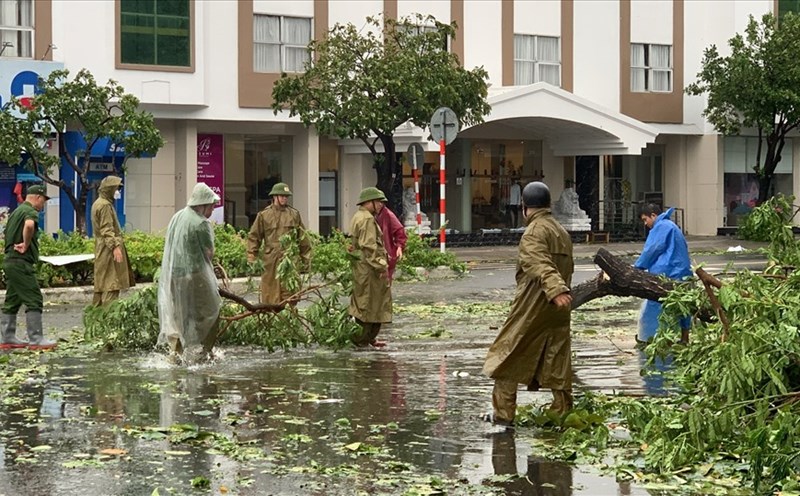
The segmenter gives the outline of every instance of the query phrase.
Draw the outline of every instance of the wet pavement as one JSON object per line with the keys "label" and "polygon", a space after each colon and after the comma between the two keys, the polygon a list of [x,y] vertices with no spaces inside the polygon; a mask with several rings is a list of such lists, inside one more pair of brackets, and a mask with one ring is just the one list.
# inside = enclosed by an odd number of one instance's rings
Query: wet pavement
{"label": "wet pavement", "polygon": [[[485,353],[503,321],[514,290],[513,266],[501,265],[474,270],[461,279],[395,284],[395,321],[381,333],[389,345],[381,351],[328,351],[320,348],[271,353],[242,347],[221,349],[215,362],[189,367],[174,366],[159,354],[108,353],[81,349],[40,355],[40,364],[50,368],[46,382],[25,384],[21,395],[0,397],[0,495],[125,495],[180,494],[303,495],[410,494],[630,495],[655,494],[588,469],[543,460],[536,430],[521,428],[514,434],[500,432],[476,417],[490,410],[491,381],[480,373]],[[639,375],[640,357],[633,347],[638,300],[608,298],[587,304],[573,314],[574,369],[577,389],[636,395],[645,394],[647,386]],[[52,303],[46,307],[45,323],[62,335],[81,324],[81,305]],[[549,393],[520,391],[519,404],[550,402]],[[579,266],[575,282],[593,277],[597,270],[589,263]]]}

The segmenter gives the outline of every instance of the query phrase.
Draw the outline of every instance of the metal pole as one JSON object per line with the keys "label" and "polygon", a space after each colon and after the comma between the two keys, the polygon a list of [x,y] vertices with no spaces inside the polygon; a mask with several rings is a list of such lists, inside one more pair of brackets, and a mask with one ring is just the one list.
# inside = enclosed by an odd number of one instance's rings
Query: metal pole
{"label": "metal pole", "polygon": [[443,254],[445,251],[446,238],[445,229],[446,224],[445,195],[446,170],[445,165],[445,155],[446,143],[445,139],[441,139],[439,144],[440,148],[440,169],[439,173],[440,187],[440,250]]}
{"label": "metal pole", "polygon": [[422,235],[421,220],[421,208],[420,203],[419,180],[419,176],[417,160],[417,154],[412,152],[412,165],[414,185],[415,196],[416,212],[417,234]]}

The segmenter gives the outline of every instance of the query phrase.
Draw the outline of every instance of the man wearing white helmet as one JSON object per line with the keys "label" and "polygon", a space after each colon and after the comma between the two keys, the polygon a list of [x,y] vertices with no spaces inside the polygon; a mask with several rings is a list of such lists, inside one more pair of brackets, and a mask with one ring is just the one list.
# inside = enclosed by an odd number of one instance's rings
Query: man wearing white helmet
{"label": "man wearing white helmet", "polygon": [[159,344],[167,343],[172,351],[179,353],[192,346],[202,345],[204,351],[210,351],[216,339],[218,318],[221,305],[217,282],[212,263],[214,252],[214,234],[209,219],[220,197],[204,183],[197,183],[186,206],[172,217],[167,230],[160,277],[158,285],[158,302],[160,326]]}

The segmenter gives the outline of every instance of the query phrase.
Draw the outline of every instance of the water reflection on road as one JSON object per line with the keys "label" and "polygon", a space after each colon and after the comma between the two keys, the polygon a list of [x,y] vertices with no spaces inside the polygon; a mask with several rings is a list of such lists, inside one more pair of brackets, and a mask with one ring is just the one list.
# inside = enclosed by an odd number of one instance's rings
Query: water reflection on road
{"label": "water reflection on road", "polygon": [[[71,495],[149,495],[158,487],[161,494],[192,492],[192,479],[206,477],[214,494],[349,494],[364,493],[402,494],[418,480],[433,488],[429,476],[460,481],[462,490],[489,491],[488,477],[520,473],[524,476],[493,486],[497,494],[544,495],[590,494],[595,495],[648,494],[623,483],[541,458],[529,442],[534,433],[521,428],[516,434],[498,433],[476,417],[490,409],[491,381],[480,373],[485,352],[503,318],[493,316],[439,323],[453,333],[449,339],[408,339],[421,325],[418,318],[401,313],[384,335],[390,344],[384,351],[347,351],[301,350],[272,354],[244,348],[225,349],[215,362],[190,368],[173,366],[157,354],[89,354],[60,362],[47,385],[30,385],[21,404],[0,408],[0,494]],[[582,338],[578,328],[574,343],[576,388],[641,394],[638,357],[625,339]],[[519,404],[549,402],[549,393],[519,392]],[[422,301],[410,286],[398,292],[400,301]],[[471,289],[463,281],[450,283],[453,294]],[[493,297],[507,297],[512,289],[499,283]],[[160,429],[178,425],[181,432]]]}

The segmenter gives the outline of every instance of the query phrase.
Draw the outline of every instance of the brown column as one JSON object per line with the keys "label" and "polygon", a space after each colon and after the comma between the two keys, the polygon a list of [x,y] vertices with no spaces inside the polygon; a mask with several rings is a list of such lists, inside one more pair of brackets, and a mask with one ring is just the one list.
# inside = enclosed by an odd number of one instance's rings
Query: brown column
{"label": "brown column", "polygon": [[36,60],[52,60],[52,50],[48,50],[52,42],[52,0],[34,0],[34,49],[33,58]]}
{"label": "brown column", "polygon": [[502,75],[502,82],[503,86],[512,86],[514,83],[514,0],[502,0],[501,19]]}
{"label": "brown column", "polygon": [[451,0],[451,21],[455,22],[457,26],[457,31],[455,36],[451,43],[451,52],[457,56],[462,65],[464,64],[464,39],[465,35],[464,16],[464,0]]}
{"label": "brown column", "polygon": [[389,18],[397,19],[398,15],[398,0],[384,0],[384,8],[383,10],[386,17]]}
{"label": "brown column", "polygon": [[561,0],[561,88],[572,93],[574,85],[574,0]]}

